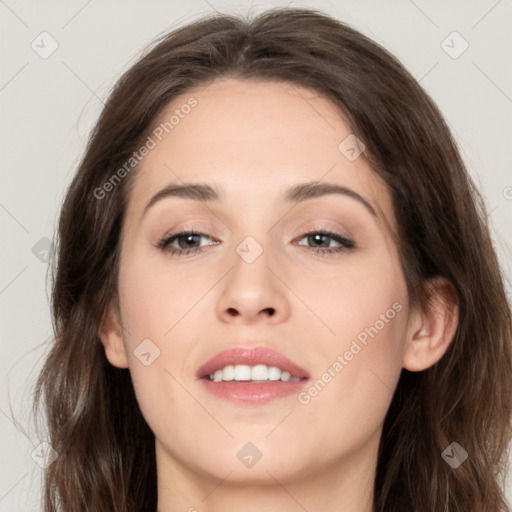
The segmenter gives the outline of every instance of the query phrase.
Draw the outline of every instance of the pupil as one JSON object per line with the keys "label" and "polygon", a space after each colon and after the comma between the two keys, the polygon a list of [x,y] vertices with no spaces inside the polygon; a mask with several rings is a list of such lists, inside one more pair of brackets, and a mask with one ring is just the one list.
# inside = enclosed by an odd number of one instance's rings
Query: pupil
{"label": "pupil", "polygon": [[320,242],[321,244],[321,238],[326,236],[327,235],[319,234],[315,234],[317,235],[313,235],[313,240],[314,238],[315,242]]}
{"label": "pupil", "polygon": [[194,241],[194,237],[198,236],[196,235],[188,235],[184,238],[186,239],[186,243],[190,248],[189,242],[192,242],[193,245]]}

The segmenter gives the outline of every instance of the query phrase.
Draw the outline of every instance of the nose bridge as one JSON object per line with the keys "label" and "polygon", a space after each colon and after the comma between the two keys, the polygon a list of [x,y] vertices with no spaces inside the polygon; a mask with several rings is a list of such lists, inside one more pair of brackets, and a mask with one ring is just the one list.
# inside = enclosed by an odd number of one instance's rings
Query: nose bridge
{"label": "nose bridge", "polygon": [[269,279],[267,266],[277,265],[273,243],[275,231],[268,229],[272,222],[270,213],[271,208],[262,206],[261,194],[258,190],[254,190],[254,195],[240,206],[238,218],[231,225],[234,253],[231,261],[234,267],[230,275],[240,274],[246,283],[254,280],[262,282]]}
{"label": "nose bridge", "polygon": [[251,235],[246,236],[235,248],[235,254],[232,260],[233,268],[229,278],[230,284],[236,286],[240,293],[247,297],[265,294],[274,288],[272,281],[272,274],[269,269],[269,266],[273,265],[272,249],[269,245],[268,239],[261,234],[255,236]]}

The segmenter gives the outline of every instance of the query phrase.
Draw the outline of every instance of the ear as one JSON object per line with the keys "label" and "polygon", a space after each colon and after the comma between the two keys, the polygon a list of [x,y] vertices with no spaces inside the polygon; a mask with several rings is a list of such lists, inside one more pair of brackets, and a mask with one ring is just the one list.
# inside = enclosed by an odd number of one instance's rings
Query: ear
{"label": "ear", "polygon": [[411,313],[403,360],[403,367],[410,371],[422,371],[434,365],[445,353],[453,339],[457,328],[459,317],[459,312],[457,296],[453,285],[446,279],[438,276],[430,279],[427,284],[427,289],[429,296],[427,303],[422,305],[419,309]]}
{"label": "ear", "polygon": [[122,330],[122,326],[117,305],[112,301],[107,310],[103,319],[98,333],[101,341],[104,347],[106,356],[109,362],[114,366],[120,368],[128,368],[128,358],[123,341]]}

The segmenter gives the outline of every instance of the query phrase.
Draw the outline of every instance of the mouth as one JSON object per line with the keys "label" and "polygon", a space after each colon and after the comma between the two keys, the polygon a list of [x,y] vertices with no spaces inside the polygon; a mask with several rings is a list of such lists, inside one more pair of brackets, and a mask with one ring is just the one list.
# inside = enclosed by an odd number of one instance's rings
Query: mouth
{"label": "mouth", "polygon": [[261,347],[255,348],[237,347],[219,353],[210,359],[199,368],[196,376],[210,393],[219,398],[238,403],[261,403],[291,395],[299,391],[311,377],[307,371],[283,355],[273,350]]}

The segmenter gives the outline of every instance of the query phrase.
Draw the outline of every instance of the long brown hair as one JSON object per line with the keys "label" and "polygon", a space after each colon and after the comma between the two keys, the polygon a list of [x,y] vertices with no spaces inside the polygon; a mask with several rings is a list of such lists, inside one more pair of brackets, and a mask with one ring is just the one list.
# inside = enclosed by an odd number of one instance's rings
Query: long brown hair
{"label": "long brown hair", "polygon": [[[44,512],[156,511],[157,496],[154,436],[140,412],[128,371],[108,364],[97,332],[110,301],[116,299],[121,226],[136,167],[110,190],[97,193],[143,144],[163,108],[178,95],[220,77],[283,81],[313,89],[334,103],[346,117],[354,134],[366,144],[365,155],[375,172],[384,179],[389,188],[398,225],[398,247],[411,303],[428,301],[427,278],[441,275],[454,286],[459,304],[459,324],[454,338],[444,357],[424,372],[403,371],[385,420],[378,457],[374,493],[374,512],[433,511],[476,512],[508,510],[503,491],[507,450],[511,437],[512,385],[512,338],[511,315],[498,262],[489,233],[484,202],[469,176],[451,134],[434,102],[394,56],[359,32],[317,10],[277,8],[253,17],[213,14],[159,37],[117,82],[91,134],[86,151],[66,195],[60,215],[57,257],[53,270],[52,310],[55,340],[36,385],[34,409],[44,408],[51,444],[59,455],[45,473]],[[470,456],[455,470],[440,455],[455,440]]]}

